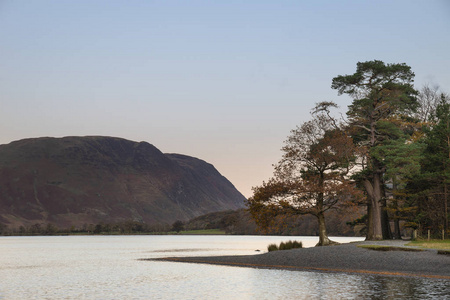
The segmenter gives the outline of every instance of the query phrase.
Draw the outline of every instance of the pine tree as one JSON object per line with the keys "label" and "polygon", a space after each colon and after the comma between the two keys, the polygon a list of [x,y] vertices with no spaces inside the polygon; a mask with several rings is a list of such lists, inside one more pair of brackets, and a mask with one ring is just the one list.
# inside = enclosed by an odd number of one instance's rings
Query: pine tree
{"label": "pine tree", "polygon": [[409,115],[418,106],[415,96],[417,92],[412,86],[414,75],[410,67],[405,64],[386,64],[381,61],[376,60],[357,63],[357,71],[352,75],[336,76],[332,81],[332,88],[337,89],[339,94],[348,94],[354,99],[347,113],[349,121],[349,128],[356,145],[361,149],[360,153],[365,153],[361,160],[363,169],[360,173],[359,179],[368,197],[368,217],[369,221],[367,235],[368,240],[377,240],[390,237],[390,231],[388,225],[387,213],[385,209],[386,203],[383,175],[386,170],[383,161],[372,152],[375,148],[391,140],[398,139],[401,135],[401,131],[396,123],[403,115]]}

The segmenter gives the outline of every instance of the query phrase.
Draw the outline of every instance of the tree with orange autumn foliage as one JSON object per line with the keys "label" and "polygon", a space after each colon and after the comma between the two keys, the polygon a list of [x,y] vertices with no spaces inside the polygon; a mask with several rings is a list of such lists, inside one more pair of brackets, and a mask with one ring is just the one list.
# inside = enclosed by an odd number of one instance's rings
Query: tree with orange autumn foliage
{"label": "tree with orange autumn foliage", "polygon": [[[335,207],[340,203],[346,202],[361,195],[348,176],[353,164],[355,156],[355,149],[351,138],[347,136],[345,132],[339,128],[336,120],[330,117],[327,110],[320,109],[320,103],[313,114],[313,119],[292,130],[282,149],[283,157],[275,167],[274,176],[260,186],[253,188],[254,195],[248,199],[247,205],[254,220],[261,228],[267,228],[274,221],[276,216],[285,215],[298,215],[311,214],[317,218],[319,226],[319,246],[335,243],[328,238],[325,222],[325,212]],[[325,103],[325,107],[335,104]]]}

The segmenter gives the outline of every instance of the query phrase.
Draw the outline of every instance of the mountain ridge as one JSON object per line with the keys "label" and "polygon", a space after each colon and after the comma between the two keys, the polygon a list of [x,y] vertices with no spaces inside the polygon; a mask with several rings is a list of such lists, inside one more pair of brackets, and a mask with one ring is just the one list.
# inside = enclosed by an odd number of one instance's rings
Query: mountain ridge
{"label": "mountain ridge", "polygon": [[146,142],[136,142],[120,138],[100,136],[88,136],[82,137],[71,136],[60,138],[47,137],[24,139],[0,146],[0,223],[16,226],[42,222],[52,223],[59,226],[79,226],[86,223],[113,222],[132,220],[151,224],[170,223],[176,220],[186,220],[209,212],[242,208],[245,198],[235,187],[210,164],[200,159],[177,153],[164,154],[154,146]]}

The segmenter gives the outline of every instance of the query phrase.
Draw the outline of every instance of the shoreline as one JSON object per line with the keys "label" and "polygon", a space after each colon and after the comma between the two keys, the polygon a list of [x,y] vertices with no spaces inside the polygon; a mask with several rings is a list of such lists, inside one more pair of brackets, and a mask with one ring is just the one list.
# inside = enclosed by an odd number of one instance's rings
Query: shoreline
{"label": "shoreline", "polygon": [[390,240],[388,241],[367,241],[342,244],[331,246],[304,248],[276,251],[253,255],[192,257],[171,257],[152,259],[148,260],[173,262],[194,263],[241,267],[290,270],[295,271],[312,271],[390,276],[406,276],[450,280],[450,256],[438,254],[436,249],[423,249],[423,251],[379,251],[357,247],[359,245],[378,245],[411,248],[418,248],[411,246],[403,246],[408,241]]}

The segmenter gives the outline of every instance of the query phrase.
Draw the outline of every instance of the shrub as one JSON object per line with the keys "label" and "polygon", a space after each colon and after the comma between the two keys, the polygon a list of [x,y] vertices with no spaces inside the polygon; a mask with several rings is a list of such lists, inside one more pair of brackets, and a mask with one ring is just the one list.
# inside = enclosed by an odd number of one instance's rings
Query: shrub
{"label": "shrub", "polygon": [[269,252],[279,250],[287,250],[297,248],[302,248],[302,242],[296,241],[289,241],[287,242],[281,242],[279,246],[278,246],[275,244],[271,244],[268,246],[268,250]]}
{"label": "shrub", "polygon": [[278,248],[280,249],[278,250],[286,250],[290,249],[291,243],[291,241],[287,242],[281,242]]}
{"label": "shrub", "polygon": [[302,248],[303,246],[301,241],[293,241],[293,245],[292,248]]}
{"label": "shrub", "polygon": [[174,222],[172,226],[172,231],[174,231],[178,233],[183,230],[184,230],[184,223],[182,221],[178,220]]}
{"label": "shrub", "polygon": [[268,250],[269,252],[273,251],[277,251],[278,250],[278,246],[275,244],[269,244],[268,246]]}

